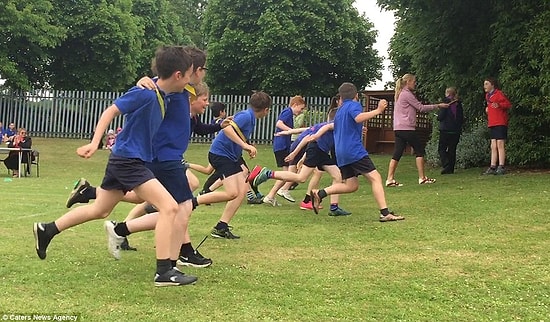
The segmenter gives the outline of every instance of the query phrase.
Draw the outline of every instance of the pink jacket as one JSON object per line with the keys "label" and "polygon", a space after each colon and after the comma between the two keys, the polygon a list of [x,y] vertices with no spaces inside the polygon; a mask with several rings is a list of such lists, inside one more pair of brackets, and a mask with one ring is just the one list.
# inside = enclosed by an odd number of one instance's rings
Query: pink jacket
{"label": "pink jacket", "polygon": [[397,100],[394,105],[393,130],[415,130],[416,126],[416,118],[417,111],[422,112],[427,112],[435,109],[439,106],[435,105],[423,105],[414,95],[408,88],[404,88],[401,92]]}

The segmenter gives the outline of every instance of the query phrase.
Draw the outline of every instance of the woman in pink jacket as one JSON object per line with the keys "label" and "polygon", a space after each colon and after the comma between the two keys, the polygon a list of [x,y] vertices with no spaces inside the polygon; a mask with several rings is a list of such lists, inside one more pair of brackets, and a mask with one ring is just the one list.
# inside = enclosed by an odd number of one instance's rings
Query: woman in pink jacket
{"label": "woman in pink jacket", "polygon": [[412,91],[416,88],[416,79],[414,75],[410,74],[406,74],[396,81],[393,126],[395,137],[395,148],[391,161],[390,159],[388,174],[386,182],[386,187],[398,187],[403,185],[396,181],[394,177],[399,161],[408,143],[413,148],[416,156],[416,165],[419,177],[418,184],[428,184],[433,183],[437,180],[425,176],[424,169],[424,162],[425,149],[416,132],[416,116],[417,112],[427,112],[439,108],[446,108],[450,105],[446,103],[442,103],[431,105],[423,105],[415,96]]}
{"label": "woman in pink jacket", "polygon": [[498,89],[496,80],[492,78],[487,78],[484,82],[484,90],[486,94],[486,100],[487,104],[486,111],[488,118],[488,125],[490,133],[491,143],[491,160],[490,167],[486,170],[484,174],[490,174],[503,175],[505,172],[504,168],[505,162],[505,143],[507,139],[508,125],[508,111],[511,107],[511,103],[503,93],[502,91]]}

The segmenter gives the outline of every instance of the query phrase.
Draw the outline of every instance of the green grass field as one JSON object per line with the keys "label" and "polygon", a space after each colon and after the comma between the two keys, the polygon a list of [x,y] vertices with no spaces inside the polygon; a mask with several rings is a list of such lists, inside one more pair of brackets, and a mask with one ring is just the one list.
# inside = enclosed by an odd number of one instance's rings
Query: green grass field
{"label": "green grass field", "polygon": [[[280,198],[281,207],[243,204],[231,224],[241,240],[220,240],[209,238],[199,250],[214,261],[213,267],[183,270],[200,278],[194,286],[157,288],[152,284],[155,264],[153,232],[130,235],[130,243],[138,248],[138,252],[123,252],[119,262],[108,255],[102,221],[90,222],[65,231],[51,242],[46,260],[39,260],[35,252],[31,224],[36,221],[52,221],[66,212],[65,202],[75,180],[82,176],[97,185],[102,178],[108,152],[99,150],[90,160],[79,159],[73,151],[85,141],[36,138],[33,146],[41,151],[41,175],[12,180],[3,166],[0,170],[0,315],[16,313],[79,314],[79,321],[209,321],[220,320],[253,321],[261,320],[316,321],[550,321],[550,230],[549,173],[512,172],[504,176],[481,176],[482,169],[458,170],[455,175],[441,176],[438,169],[428,169],[427,174],[438,179],[435,185],[419,186],[412,156],[404,157],[395,176],[405,186],[386,190],[386,197],[391,208],[407,218],[404,222],[378,223],[378,211],[367,182],[362,181],[358,192],[340,197],[340,205],[354,214],[348,217],[328,217],[326,207],[318,216]],[[199,207],[193,214],[190,229],[195,246],[219,219],[223,204]],[[192,144],[185,158],[196,163],[206,164],[208,146]],[[259,146],[257,159],[248,163],[274,166],[274,158],[270,146]],[[389,155],[371,157],[384,178],[387,172]],[[121,221],[133,205],[120,203],[110,217]],[[292,194],[298,200],[304,197],[305,185],[300,185]],[[270,189],[271,181],[259,187],[264,194]]]}

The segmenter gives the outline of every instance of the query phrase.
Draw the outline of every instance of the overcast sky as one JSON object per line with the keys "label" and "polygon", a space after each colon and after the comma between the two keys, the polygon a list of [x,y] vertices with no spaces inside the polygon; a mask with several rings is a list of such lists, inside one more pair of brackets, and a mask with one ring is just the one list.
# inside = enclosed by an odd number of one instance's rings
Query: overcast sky
{"label": "overcast sky", "polygon": [[360,13],[365,13],[368,19],[373,23],[375,28],[378,32],[378,35],[376,43],[373,47],[378,51],[380,55],[386,58],[383,63],[384,65],[384,69],[382,73],[382,80],[373,85],[368,89],[383,89],[383,84],[389,81],[392,81],[392,77],[389,71],[388,50],[389,43],[394,31],[394,15],[390,12],[381,10],[376,3],[376,0],[355,0],[354,6],[357,8]]}

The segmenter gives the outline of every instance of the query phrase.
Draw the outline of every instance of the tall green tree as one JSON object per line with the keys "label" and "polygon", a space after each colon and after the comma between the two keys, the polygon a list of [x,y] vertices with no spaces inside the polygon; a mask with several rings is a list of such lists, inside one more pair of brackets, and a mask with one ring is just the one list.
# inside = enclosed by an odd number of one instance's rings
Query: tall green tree
{"label": "tall green tree", "polygon": [[50,84],[55,88],[60,89],[111,90],[116,91],[125,89],[127,85],[136,79],[144,35],[144,26],[140,24],[141,20],[132,14],[132,0],[118,0],[114,1],[98,0],[82,0],[72,1],[71,6],[62,0],[56,0],[56,17],[63,26],[67,34],[66,39],[53,50],[52,60],[48,67],[51,74]]}
{"label": "tall green tree", "polygon": [[497,0],[483,1],[465,0],[461,1],[441,0],[377,0],[384,8],[394,10],[397,18],[397,28],[390,47],[390,55],[393,65],[393,71],[396,78],[406,73],[416,73],[419,82],[418,91],[421,96],[431,101],[440,100],[446,86],[458,86],[464,102],[467,124],[470,128],[486,121],[484,96],[482,88],[483,80],[489,76],[498,78],[504,91],[513,103],[510,121],[510,134],[507,152],[510,163],[521,165],[550,166],[550,138],[547,130],[550,126],[550,88],[548,84],[550,59],[550,23],[550,5],[548,1]]}
{"label": "tall green tree", "polygon": [[0,0],[0,76],[7,80],[5,85],[15,89],[28,89],[33,86],[43,86],[47,80],[47,74],[45,68],[50,58],[48,49],[57,46],[65,36],[65,30],[56,26],[55,20],[52,15],[53,6],[49,0]]}
{"label": "tall green tree", "polygon": [[336,92],[338,86],[344,81],[353,82],[360,88],[369,85],[381,77],[381,59],[373,48],[376,35],[372,24],[353,7],[351,0],[336,1],[318,0],[306,0],[298,2],[287,0],[263,0],[259,1],[243,0],[210,0],[205,13],[203,24],[207,41],[209,68],[208,82],[217,93],[248,93],[252,90],[260,89],[276,95],[331,95]]}
{"label": "tall green tree", "polygon": [[[138,63],[137,70],[137,75],[147,75],[151,74],[150,68],[152,58],[157,48],[162,45],[185,45],[194,43],[191,37],[192,31],[189,27],[193,24],[183,25],[182,21],[189,21],[192,17],[197,23],[200,19],[193,17],[196,10],[196,0],[180,0],[176,1],[164,0],[133,0],[132,13],[138,19],[138,23],[144,30],[143,36],[140,40],[142,44],[142,50],[137,53],[140,56],[136,57]],[[198,23],[193,28],[198,28]],[[135,83],[135,78],[131,83]]]}

